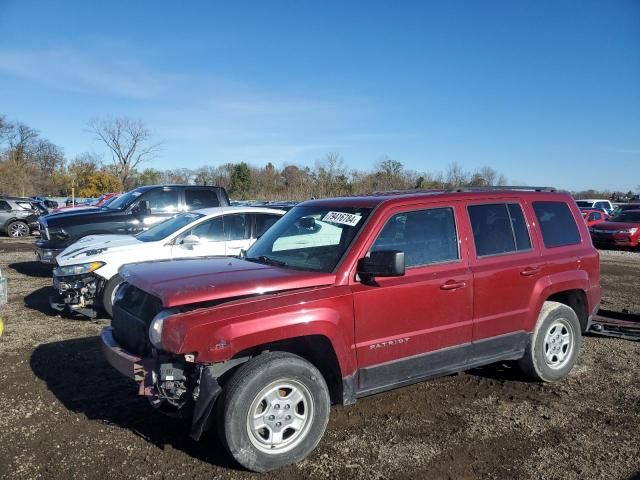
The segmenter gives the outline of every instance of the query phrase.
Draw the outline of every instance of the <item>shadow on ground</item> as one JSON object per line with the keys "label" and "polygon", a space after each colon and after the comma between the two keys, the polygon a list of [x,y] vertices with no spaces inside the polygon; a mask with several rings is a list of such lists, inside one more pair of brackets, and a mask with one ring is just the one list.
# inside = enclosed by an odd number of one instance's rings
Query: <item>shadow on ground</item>
{"label": "shadow on ground", "polygon": [[49,316],[55,316],[59,315],[59,312],[51,308],[49,301],[49,297],[55,292],[52,287],[42,287],[28,294],[24,298],[24,303],[27,308],[34,310]]}
{"label": "shadow on ground", "polygon": [[43,264],[37,261],[26,261],[24,262],[18,262],[9,264],[9,268],[10,268],[21,274],[26,275],[31,277],[48,278],[52,278],[52,273],[53,267],[50,265]]}
{"label": "shadow on ground", "polygon": [[101,352],[98,337],[88,337],[62,341],[39,345],[34,351],[30,359],[30,366],[35,375],[44,381],[49,389],[66,408],[74,412],[83,414],[89,419],[109,423],[131,431],[161,449],[168,445],[198,459],[221,467],[236,469],[240,468],[224,453],[223,448],[214,432],[208,432],[199,443],[189,439],[190,422],[165,416],[154,411],[145,398],[137,396],[137,385],[112,368],[106,361]]}
{"label": "shadow on ground", "polygon": [[504,362],[502,363],[497,363],[475,368],[466,372],[468,374],[488,379],[513,382],[531,383],[530,379],[524,375],[515,362]]}

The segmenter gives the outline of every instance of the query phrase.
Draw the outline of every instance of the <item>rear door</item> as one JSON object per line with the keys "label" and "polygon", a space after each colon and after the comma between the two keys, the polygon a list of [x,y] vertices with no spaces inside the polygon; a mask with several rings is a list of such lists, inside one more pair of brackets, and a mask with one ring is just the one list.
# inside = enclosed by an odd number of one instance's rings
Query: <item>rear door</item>
{"label": "rear door", "polygon": [[464,362],[466,358],[465,348],[469,347],[472,339],[472,304],[473,284],[465,252],[461,246],[456,220],[460,213],[455,202],[418,207],[395,208],[368,247],[368,251],[385,250],[400,250],[405,252],[406,274],[400,277],[376,278],[374,282],[355,282],[352,286],[354,299],[355,331],[359,376],[359,390],[370,391],[411,378],[415,379]]}
{"label": "rear door", "polygon": [[[529,230],[533,220],[526,217],[523,203],[517,199],[475,202],[467,205],[467,218],[471,231],[471,269],[473,273],[474,289],[473,308],[474,312],[473,341],[479,345],[477,353],[481,356],[491,354],[491,349],[508,349],[514,344],[507,335],[524,331],[528,314],[529,304],[535,284],[543,271],[540,252]],[[488,351],[481,351],[484,344]]]}

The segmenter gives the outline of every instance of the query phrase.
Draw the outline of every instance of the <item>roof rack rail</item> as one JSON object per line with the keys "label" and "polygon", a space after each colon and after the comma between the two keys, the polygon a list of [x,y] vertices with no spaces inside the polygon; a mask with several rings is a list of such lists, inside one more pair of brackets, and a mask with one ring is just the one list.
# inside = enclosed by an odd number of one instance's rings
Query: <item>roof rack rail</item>
{"label": "roof rack rail", "polygon": [[506,190],[528,191],[545,192],[556,192],[556,187],[534,186],[518,186],[506,185],[504,186],[490,186],[468,187],[458,187],[447,190],[453,192],[466,192],[483,191]]}

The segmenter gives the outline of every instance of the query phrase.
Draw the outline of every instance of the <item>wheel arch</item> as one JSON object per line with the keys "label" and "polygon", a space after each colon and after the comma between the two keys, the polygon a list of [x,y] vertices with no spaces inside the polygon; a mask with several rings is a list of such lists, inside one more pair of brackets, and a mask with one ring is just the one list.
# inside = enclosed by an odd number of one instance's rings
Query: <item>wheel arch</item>
{"label": "wheel arch", "polygon": [[272,352],[284,352],[294,354],[304,359],[316,367],[322,374],[329,389],[332,404],[343,404],[343,381],[338,358],[331,341],[327,336],[319,334],[313,334],[268,342],[247,348],[235,354],[232,360],[244,360],[240,364],[263,353]]}
{"label": "wheel arch", "polygon": [[586,331],[589,321],[589,301],[587,293],[590,287],[589,278],[585,271],[578,270],[574,271],[563,272],[545,277],[536,286],[529,311],[530,311],[528,323],[526,326],[527,331],[532,331],[535,327],[540,312],[545,301],[553,301],[567,305],[575,311],[578,317],[583,333]]}

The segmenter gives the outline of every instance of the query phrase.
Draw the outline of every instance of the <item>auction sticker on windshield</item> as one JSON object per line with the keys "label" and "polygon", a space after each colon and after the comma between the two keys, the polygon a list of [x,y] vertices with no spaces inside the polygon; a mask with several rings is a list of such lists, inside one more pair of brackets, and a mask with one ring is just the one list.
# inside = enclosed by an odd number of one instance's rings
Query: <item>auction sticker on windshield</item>
{"label": "auction sticker on windshield", "polygon": [[322,220],[324,222],[341,224],[350,226],[354,226],[358,224],[362,217],[361,215],[341,212],[329,211]]}

